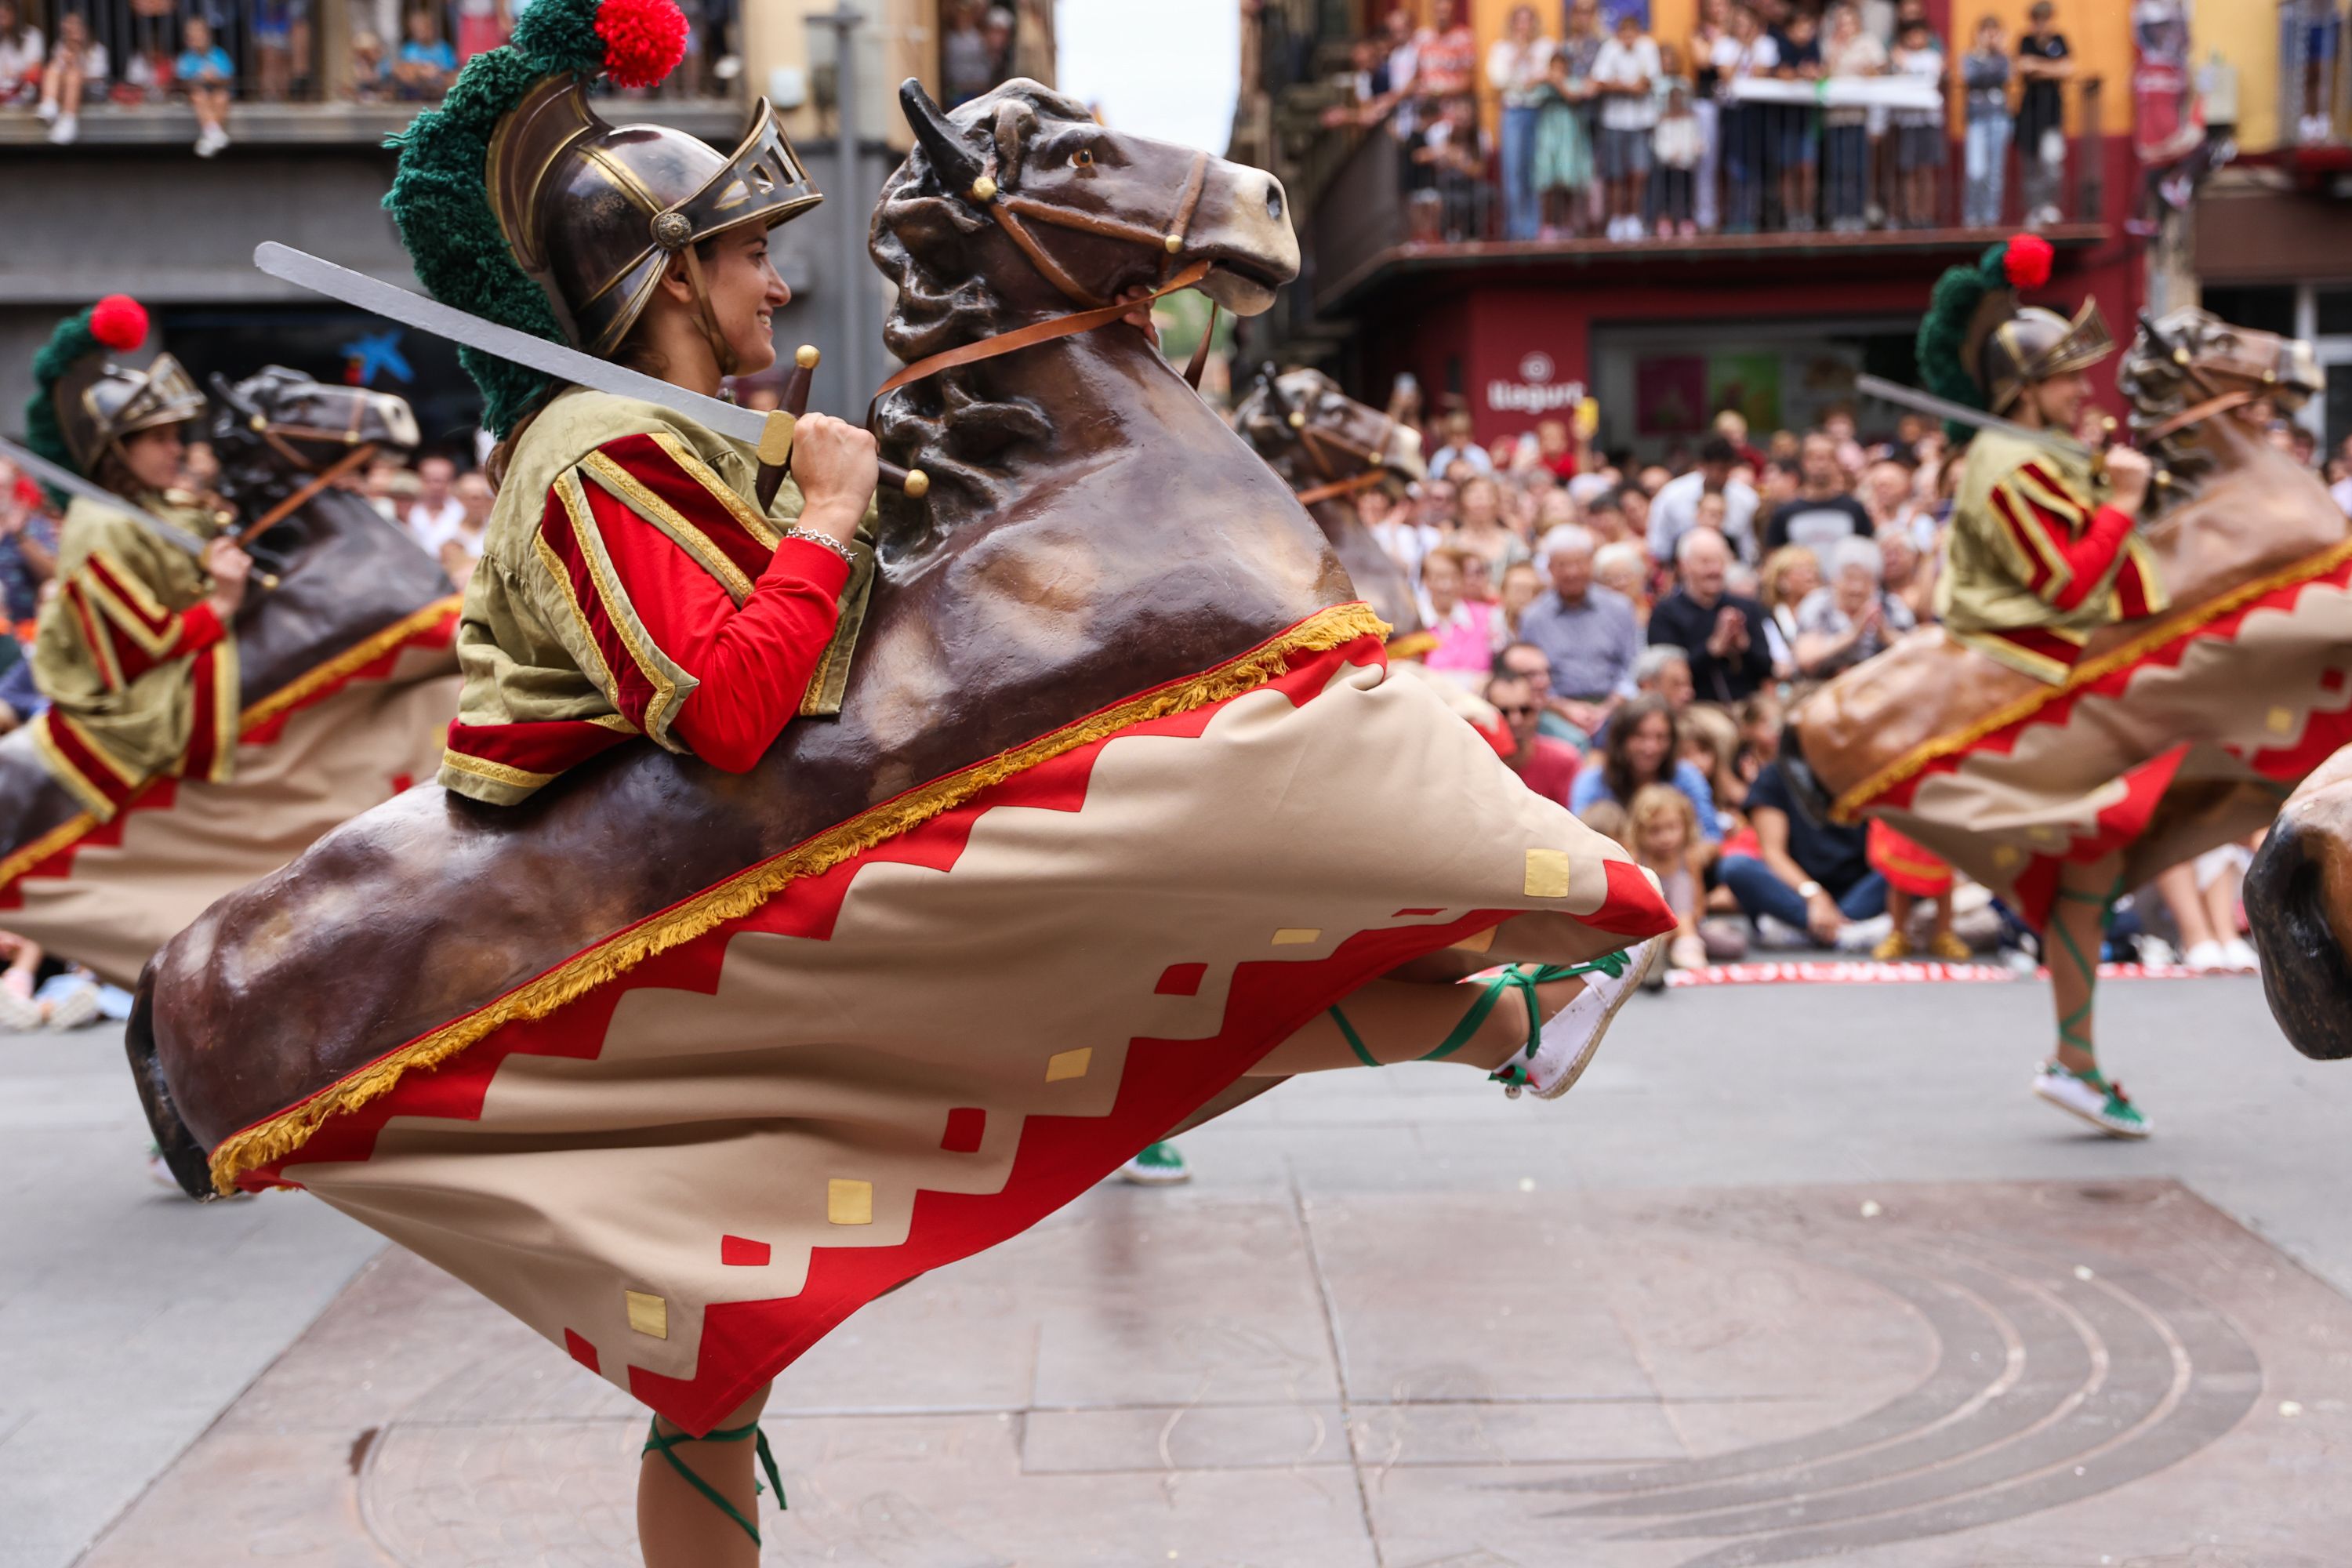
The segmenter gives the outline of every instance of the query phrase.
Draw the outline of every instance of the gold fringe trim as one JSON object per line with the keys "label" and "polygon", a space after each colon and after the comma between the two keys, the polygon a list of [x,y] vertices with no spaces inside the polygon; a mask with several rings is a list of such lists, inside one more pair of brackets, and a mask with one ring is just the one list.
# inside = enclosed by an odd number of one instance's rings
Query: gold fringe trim
{"label": "gold fringe trim", "polygon": [[1387,655],[1393,659],[1417,660],[1424,658],[1440,646],[1440,639],[1433,634],[1424,631],[1420,631],[1393,637],[1386,646]]}
{"label": "gold fringe trim", "polygon": [[[415,613],[310,671],[255,704],[237,719],[236,734],[240,737],[405,643],[458,609],[462,599],[453,595]],[[79,841],[105,820],[85,811],[0,859],[0,889],[5,889],[35,867]],[[58,781],[79,798],[81,791],[58,771],[67,765],[42,734],[37,734],[37,743]],[[231,741],[215,760],[232,756],[236,742]]]}
{"label": "gold fringe trim", "polygon": [[302,703],[320,689],[344,679],[459,611],[463,598],[450,595],[394,623],[301,676],[257,702],[242,715],[239,723],[240,735]]}
{"label": "gold fringe trim", "polygon": [[2063,681],[2021,697],[1958,731],[1928,740],[1837,798],[1830,813],[1834,821],[1850,824],[1857,820],[1867,804],[1931,764],[2026,718],[2054,700],[2138,661],[2158,648],[2272,593],[2316,578],[2352,560],[2352,538],[2273,574],[2251,581],[2185,612],[2095,658],[2075,665]]}
{"label": "gold fringe trim", "polygon": [[208,1161],[216,1192],[231,1194],[239,1176],[292,1155],[327,1121],[387,1094],[408,1071],[437,1068],[508,1023],[541,1018],[599,988],[650,958],[751,913],[794,880],[819,874],[952,809],[1007,778],[1138,724],[1218,702],[1265,685],[1284,673],[1293,653],[1329,651],[1367,636],[1384,638],[1390,628],[1367,606],[1359,602],[1326,609],[1259,647],[1210,671],[1140,696],[877,805],[588,949],[496,1000],[359,1068],[278,1114],[227,1137]]}

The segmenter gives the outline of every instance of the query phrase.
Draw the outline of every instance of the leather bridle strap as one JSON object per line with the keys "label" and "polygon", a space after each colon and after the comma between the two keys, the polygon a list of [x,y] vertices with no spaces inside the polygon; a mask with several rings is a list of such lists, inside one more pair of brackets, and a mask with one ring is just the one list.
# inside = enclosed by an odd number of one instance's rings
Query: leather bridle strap
{"label": "leather bridle strap", "polygon": [[881,384],[869,405],[868,420],[870,424],[874,406],[883,396],[908,384],[955,368],[1091,331],[1120,319],[1137,308],[1198,283],[1212,268],[1213,263],[1204,259],[1189,264],[1150,295],[1055,317],[930,355],[899,370]]}
{"label": "leather bridle strap", "polygon": [[2138,434],[2138,440],[2152,445],[2213,416],[2250,405],[2260,395],[2251,389],[2239,388],[2226,391],[2167,417],[2147,430]]}
{"label": "leather bridle strap", "polygon": [[310,479],[236,533],[235,541],[241,548],[305,505],[331,485],[364,464],[377,451],[373,443],[365,443],[352,448],[329,468],[315,474]]}
{"label": "leather bridle strap", "polygon": [[1296,492],[1296,500],[1303,506],[1310,506],[1322,500],[1360,493],[1382,482],[1387,476],[1382,468],[1374,467],[1349,478],[1334,480]]}

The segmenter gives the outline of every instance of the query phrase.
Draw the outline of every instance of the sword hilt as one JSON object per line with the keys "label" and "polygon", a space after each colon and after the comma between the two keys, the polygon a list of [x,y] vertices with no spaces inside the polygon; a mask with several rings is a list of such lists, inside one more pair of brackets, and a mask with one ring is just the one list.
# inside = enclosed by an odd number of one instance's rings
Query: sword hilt
{"label": "sword hilt", "polygon": [[[787,374],[777,409],[770,414],[758,450],[760,467],[754,490],[762,512],[768,510],[790,468],[793,436],[799,417],[806,413],[814,371],[822,357],[818,348],[805,343],[795,351],[793,369]],[[919,468],[903,468],[886,460],[877,464],[879,481],[919,501],[930,488],[928,475]]]}

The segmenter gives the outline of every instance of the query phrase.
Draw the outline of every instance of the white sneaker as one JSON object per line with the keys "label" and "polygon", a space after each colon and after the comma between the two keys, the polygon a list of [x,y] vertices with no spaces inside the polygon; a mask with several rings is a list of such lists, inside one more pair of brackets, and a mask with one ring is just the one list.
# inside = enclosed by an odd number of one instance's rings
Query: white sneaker
{"label": "white sneaker", "polygon": [[2226,960],[2226,967],[2236,971],[2252,973],[2260,971],[2260,958],[2257,950],[2243,938],[2232,936],[2221,944]]}
{"label": "white sneaker", "polygon": [[1616,975],[1599,969],[1587,973],[1585,988],[1542,1026],[1538,1046],[1532,1056],[1519,1055],[1494,1076],[1517,1099],[1524,1089],[1532,1089],[1539,1099],[1556,1099],[1568,1092],[1590,1063],[1618,1011],[1637,990],[1664,937],[1654,937],[1623,952],[1627,962]]}
{"label": "white sneaker", "polygon": [[2191,944],[2183,956],[2182,962],[2186,967],[2196,973],[2211,973],[2228,970],[2233,966],[2222,942],[2209,940]]}
{"label": "white sneaker", "polygon": [[37,1003],[0,988],[0,1030],[16,1033],[27,1032],[39,1029],[44,1021]]}
{"label": "white sneaker", "polygon": [[2162,938],[2147,934],[2143,934],[2137,938],[2137,949],[2140,961],[2144,965],[2151,967],[2171,967],[2180,963],[2180,954]]}
{"label": "white sneaker", "polygon": [[52,144],[62,145],[73,143],[78,136],[78,116],[69,113],[58,115],[52,126],[47,140]]}
{"label": "white sneaker", "polygon": [[1811,948],[1816,945],[1809,931],[1789,924],[1769,914],[1756,916],[1757,948],[1767,951],[1795,951]]}
{"label": "white sneaker", "polygon": [[1893,931],[1893,922],[1891,915],[1883,914],[1876,917],[1851,921],[1839,931],[1834,942],[1835,948],[1842,952],[1869,952]]}
{"label": "white sneaker", "polygon": [[59,115],[59,107],[54,100],[42,100],[37,107],[37,118],[45,123],[54,122]]}
{"label": "white sneaker", "polygon": [[2034,1079],[2032,1089],[2036,1096],[2095,1126],[2110,1137],[2127,1140],[2146,1139],[2152,1130],[2150,1123],[2124,1095],[2119,1086],[2111,1083],[2096,1084],[2077,1076],[2055,1062],[2047,1062]]}
{"label": "white sneaker", "polygon": [[57,1030],[69,1030],[86,1026],[97,1021],[100,1011],[100,995],[98,984],[94,980],[87,980],[48,1004],[47,1026]]}

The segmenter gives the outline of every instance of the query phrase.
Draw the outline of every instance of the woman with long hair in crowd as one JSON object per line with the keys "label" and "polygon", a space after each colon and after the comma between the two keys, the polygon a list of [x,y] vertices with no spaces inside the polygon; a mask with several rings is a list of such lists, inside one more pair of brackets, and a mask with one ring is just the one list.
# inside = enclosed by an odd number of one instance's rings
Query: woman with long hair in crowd
{"label": "woman with long hair in crowd", "polygon": [[1610,800],[1624,805],[1646,784],[1666,784],[1683,793],[1692,805],[1701,837],[1711,844],[1721,841],[1722,823],[1715,805],[1713,787],[1704,773],[1683,757],[1678,722],[1674,709],[1663,697],[1647,693],[1624,703],[1610,721],[1600,757],[1578,772],[1570,807],[1580,815],[1596,801]]}
{"label": "woman with long hair in crowd", "polygon": [[1498,648],[1520,639],[1520,621],[1525,612],[1544,591],[1544,582],[1531,560],[1514,563],[1506,568],[1500,584],[1493,628]]}
{"label": "woman with long hair in crowd", "polygon": [[[1448,542],[1465,552],[1478,557],[1486,568],[1486,580],[1490,585],[1498,579],[1502,569],[1514,561],[1527,559],[1529,553],[1525,543],[1507,526],[1503,519],[1503,494],[1497,481],[1481,475],[1461,485],[1458,494],[1459,521]],[[1486,597],[1492,598],[1491,587]]]}
{"label": "woman with long hair in crowd", "polygon": [[1792,679],[1797,673],[1794,647],[1799,632],[1798,609],[1807,596],[1822,584],[1819,559],[1809,546],[1792,544],[1782,546],[1766,557],[1759,572],[1759,596],[1769,616],[1768,632],[1777,679]]}

